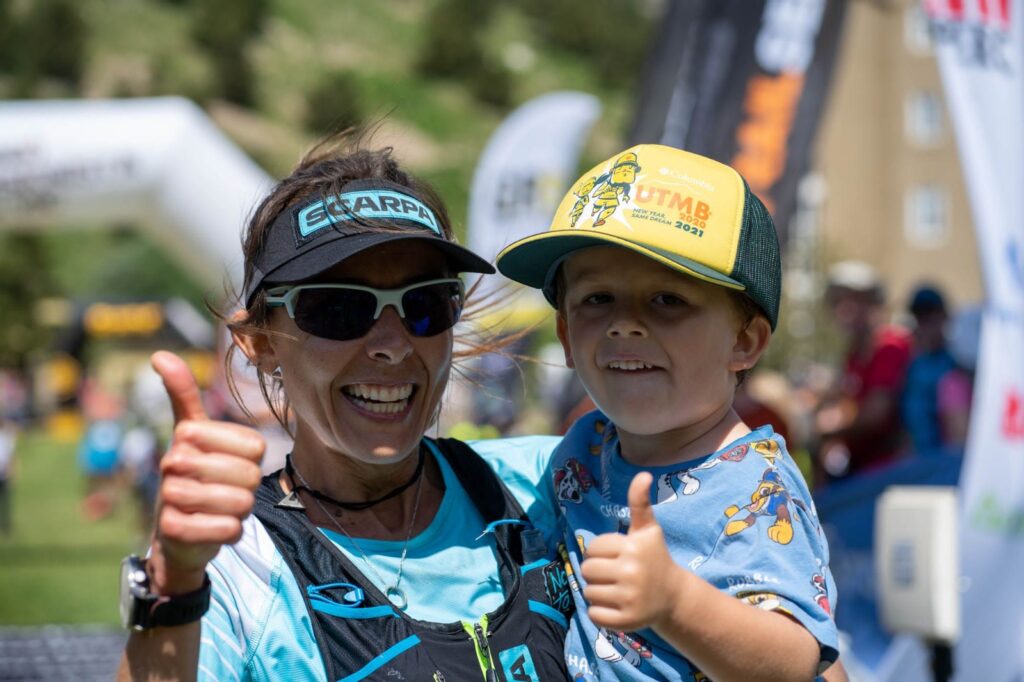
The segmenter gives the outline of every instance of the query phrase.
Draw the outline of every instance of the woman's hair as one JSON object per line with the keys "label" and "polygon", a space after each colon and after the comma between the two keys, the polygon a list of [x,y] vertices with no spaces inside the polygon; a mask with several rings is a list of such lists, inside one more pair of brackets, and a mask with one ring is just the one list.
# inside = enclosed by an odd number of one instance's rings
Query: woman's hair
{"label": "woman's hair", "polygon": [[[243,236],[244,274],[243,291],[247,291],[256,273],[255,264],[264,247],[272,225],[279,215],[311,195],[327,196],[340,193],[343,186],[355,180],[382,179],[411,190],[435,215],[442,235],[446,240],[454,241],[453,227],[442,199],[430,185],[403,170],[392,156],[393,148],[370,149],[365,146],[368,136],[363,132],[345,131],[322,139],[304,155],[290,174],[276,184],[251,214]],[[232,296],[245,311],[245,319],[231,319],[215,310],[217,315],[232,332],[243,334],[259,330],[266,333],[269,317],[265,289],[259,288],[246,307],[242,296]],[[289,403],[280,378],[256,366],[261,393],[274,416],[286,430],[290,430],[288,422]],[[499,352],[527,331],[504,338],[488,338],[486,331],[460,335],[454,357],[458,360],[489,352]],[[225,356],[225,377],[230,393],[246,416],[255,421],[254,415],[245,404],[234,377],[232,359],[240,349],[233,341]],[[477,288],[476,283],[469,288],[463,320],[486,313],[496,306],[496,301],[475,302],[473,296]],[[392,231],[400,228],[384,224],[365,225],[367,231]]]}

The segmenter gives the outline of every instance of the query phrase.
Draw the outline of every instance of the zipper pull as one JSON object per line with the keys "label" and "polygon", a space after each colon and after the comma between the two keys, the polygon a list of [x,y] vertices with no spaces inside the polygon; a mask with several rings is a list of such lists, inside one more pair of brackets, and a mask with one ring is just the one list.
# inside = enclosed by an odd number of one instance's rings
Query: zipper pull
{"label": "zipper pull", "polygon": [[485,672],[485,682],[499,682],[493,667],[493,662],[486,631],[480,623],[475,623],[474,628],[477,638],[480,644],[487,662],[487,668]]}

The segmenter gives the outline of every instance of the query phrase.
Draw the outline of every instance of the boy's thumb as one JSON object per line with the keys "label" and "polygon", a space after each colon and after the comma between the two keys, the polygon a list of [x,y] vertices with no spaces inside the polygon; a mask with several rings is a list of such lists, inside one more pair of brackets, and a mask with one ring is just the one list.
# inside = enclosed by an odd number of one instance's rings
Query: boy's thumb
{"label": "boy's thumb", "polygon": [[634,477],[628,490],[628,500],[631,514],[630,531],[639,530],[652,525],[657,525],[650,499],[650,490],[653,480],[652,474],[645,472],[641,472]]}
{"label": "boy's thumb", "polygon": [[204,420],[208,419],[195,378],[185,362],[178,356],[168,351],[159,351],[150,356],[151,365],[161,378],[171,402],[174,416],[175,424],[185,420]]}

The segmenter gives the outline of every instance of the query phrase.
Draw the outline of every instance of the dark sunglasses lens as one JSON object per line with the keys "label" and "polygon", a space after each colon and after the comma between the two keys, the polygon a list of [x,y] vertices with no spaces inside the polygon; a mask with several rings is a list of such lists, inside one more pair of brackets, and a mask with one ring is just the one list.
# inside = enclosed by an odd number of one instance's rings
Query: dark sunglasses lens
{"label": "dark sunglasses lens", "polygon": [[463,303],[460,287],[455,283],[439,283],[418,287],[405,293],[402,300],[405,316],[404,324],[411,334],[418,337],[430,337],[452,328],[458,321],[461,314]]}
{"label": "dark sunglasses lens", "polygon": [[317,337],[334,340],[350,340],[359,338],[365,335],[374,323],[373,317],[376,310],[376,298],[372,293],[356,290],[324,288],[310,288],[301,290],[295,304],[294,322],[298,328]]}

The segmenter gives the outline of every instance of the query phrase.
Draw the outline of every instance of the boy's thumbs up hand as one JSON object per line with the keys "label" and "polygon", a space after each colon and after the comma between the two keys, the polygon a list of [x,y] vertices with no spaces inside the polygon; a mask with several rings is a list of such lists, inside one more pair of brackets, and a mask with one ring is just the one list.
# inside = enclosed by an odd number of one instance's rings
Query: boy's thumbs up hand
{"label": "boy's thumbs up hand", "polygon": [[252,511],[255,490],[261,478],[259,465],[265,446],[262,436],[254,429],[233,423],[211,421],[206,414],[195,379],[182,359],[172,353],[158,352],[151,357],[152,366],[162,379],[172,405],[175,423],[172,444],[160,463],[161,476],[153,541],[148,565],[154,593],[170,595],[186,593],[202,587],[206,565],[224,544],[238,541],[242,531],[241,521]]}
{"label": "boy's thumbs up hand", "polygon": [[587,584],[583,594],[590,604],[588,615],[598,626],[617,631],[627,631],[656,626],[669,615],[676,602],[676,594],[682,587],[681,574],[686,574],[672,560],[665,542],[663,532],[655,517],[650,500],[651,474],[643,471],[632,480],[628,494],[632,522],[627,534],[611,533],[598,536],[587,547],[581,573]]}
{"label": "boy's thumbs up hand", "polygon": [[639,533],[652,526],[658,529],[659,534],[661,530],[654,516],[653,508],[650,501],[650,490],[653,480],[653,476],[645,471],[634,477],[628,490],[627,497],[631,512],[629,534]]}

